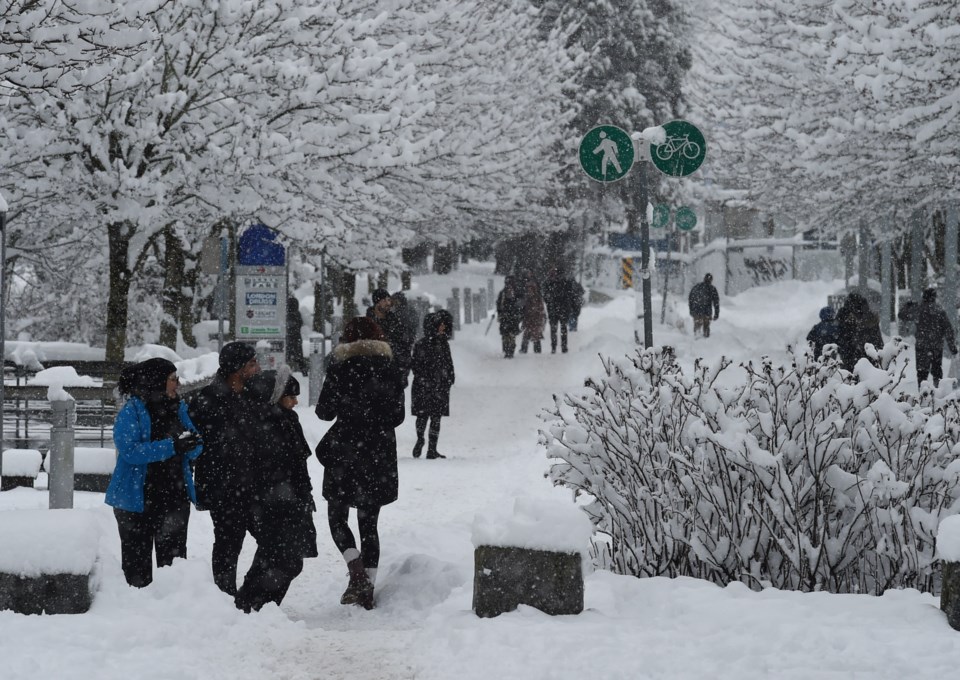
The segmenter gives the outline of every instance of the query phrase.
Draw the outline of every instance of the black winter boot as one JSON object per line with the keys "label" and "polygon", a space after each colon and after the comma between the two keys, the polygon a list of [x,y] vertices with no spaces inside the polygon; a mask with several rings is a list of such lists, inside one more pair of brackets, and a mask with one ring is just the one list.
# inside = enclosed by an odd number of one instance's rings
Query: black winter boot
{"label": "black winter boot", "polygon": [[423,447],[425,442],[422,438],[418,438],[413,450],[412,454],[414,458],[419,458],[421,455]]}
{"label": "black winter boot", "polygon": [[[361,604],[367,608],[372,608],[373,593],[374,587],[370,581],[363,565],[361,557],[357,557],[347,564],[349,575],[349,581],[348,586],[341,598],[341,604],[345,605],[354,604]],[[366,602],[369,602],[371,606],[367,607]]]}
{"label": "black winter boot", "polygon": [[437,446],[438,436],[436,437],[431,436],[429,441],[429,445],[428,450],[426,457],[428,459],[442,459],[447,457],[437,452]]}

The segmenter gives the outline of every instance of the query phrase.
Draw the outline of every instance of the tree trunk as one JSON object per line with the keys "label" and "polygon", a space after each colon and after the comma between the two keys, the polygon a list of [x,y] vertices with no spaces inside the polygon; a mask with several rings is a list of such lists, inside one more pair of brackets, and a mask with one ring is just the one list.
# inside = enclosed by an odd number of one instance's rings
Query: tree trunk
{"label": "tree trunk", "polygon": [[183,284],[180,290],[179,303],[179,326],[183,341],[188,347],[196,348],[198,343],[193,331],[193,327],[200,319],[199,308],[195,303],[195,298],[198,287],[199,263],[194,260],[191,267],[185,271]]}
{"label": "tree trunk", "polygon": [[183,285],[185,260],[182,245],[171,224],[164,231],[164,282],[161,296],[163,315],[161,319],[159,343],[176,351],[176,346],[178,326],[181,316],[182,289]]}
{"label": "tree trunk", "polygon": [[127,331],[128,307],[128,297],[131,281],[131,273],[128,262],[129,247],[132,228],[128,223],[113,223],[108,225],[109,285],[106,326],[106,345],[105,360],[119,365],[123,362]]}
{"label": "tree trunk", "polygon": [[343,272],[342,284],[343,302],[343,313],[344,325],[349,320],[357,316],[358,314],[355,298],[356,288],[356,273],[349,270]]}

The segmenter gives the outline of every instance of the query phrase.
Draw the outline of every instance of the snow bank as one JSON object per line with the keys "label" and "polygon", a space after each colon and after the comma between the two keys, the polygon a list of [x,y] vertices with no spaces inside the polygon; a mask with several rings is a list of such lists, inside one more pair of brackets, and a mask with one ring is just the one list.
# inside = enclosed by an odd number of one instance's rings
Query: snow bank
{"label": "snow bank", "polygon": [[[76,447],[74,451],[74,474],[86,474],[109,475],[113,473],[115,467],[117,455],[116,450],[111,448],[83,447]],[[49,455],[44,463],[44,471],[49,472],[51,458]]]}
{"label": "snow bank", "polygon": [[40,371],[28,381],[28,385],[45,386],[92,387],[99,385],[100,382],[89,376],[80,376],[74,367],[70,366],[61,366],[45,369]]}
{"label": "snow bank", "polygon": [[472,527],[472,540],[475,547],[486,545],[490,546],[513,547],[569,553],[584,553],[593,534],[593,525],[585,513],[575,505],[558,501],[523,498],[516,498],[512,514],[500,506],[476,515]]}
{"label": "snow bank", "polygon": [[177,367],[178,374],[182,384],[192,383],[213,376],[216,372],[219,366],[219,355],[215,352],[211,352],[194,358],[175,362]]}
{"label": "snow bank", "polygon": [[14,574],[25,577],[34,577],[44,574],[72,574],[83,575],[91,572],[97,558],[100,530],[91,511],[70,509],[66,510],[7,510],[0,513],[0,573]]}
{"label": "snow bank", "polygon": [[936,539],[936,555],[939,560],[951,562],[960,562],[960,515],[954,515],[944,519],[940,522]]}
{"label": "snow bank", "polygon": [[33,449],[8,449],[2,452],[2,470],[4,476],[17,477],[30,477],[35,478],[38,474],[40,470],[42,459],[40,451]]}

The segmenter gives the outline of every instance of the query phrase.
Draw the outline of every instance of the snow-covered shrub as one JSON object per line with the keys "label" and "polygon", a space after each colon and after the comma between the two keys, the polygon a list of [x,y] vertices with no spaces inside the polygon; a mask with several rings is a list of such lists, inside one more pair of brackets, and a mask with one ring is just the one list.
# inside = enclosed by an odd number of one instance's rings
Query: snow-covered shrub
{"label": "snow-covered shrub", "polygon": [[586,510],[608,541],[596,544],[595,559],[616,572],[638,575],[690,575],[721,583],[741,581],[753,587],[880,593],[891,586],[935,590],[934,543],[939,519],[956,512],[960,495],[960,445],[960,399],[945,385],[916,395],[902,389],[908,364],[904,345],[896,339],[848,372],[840,368],[833,347],[821,362],[803,351],[793,352],[791,365],[779,366],[766,358],[740,365],[740,375],[725,358],[711,365],[697,360],[691,375],[682,372],[669,348],[639,350],[633,357],[603,358],[604,375],[588,380],[584,390],[556,397],[541,436],[553,461],[549,477],[587,497]]}

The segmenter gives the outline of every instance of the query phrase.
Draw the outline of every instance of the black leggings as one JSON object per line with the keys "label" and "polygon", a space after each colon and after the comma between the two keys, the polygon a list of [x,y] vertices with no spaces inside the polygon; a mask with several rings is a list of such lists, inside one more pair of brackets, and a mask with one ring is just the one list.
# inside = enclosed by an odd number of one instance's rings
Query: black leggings
{"label": "black leggings", "polygon": [[429,437],[434,447],[439,436],[442,416],[438,415],[430,416],[417,416],[416,423],[416,431],[418,440],[423,440],[427,425],[428,418],[430,422]]}
{"label": "black leggings", "polygon": [[[378,568],[380,553],[380,544],[378,530],[378,520],[380,507],[357,508],[357,515],[361,544],[360,551],[364,568]],[[338,549],[342,553],[349,549],[357,549],[356,540],[348,524],[350,505],[334,500],[328,500],[327,505],[328,522],[333,540]]]}
{"label": "black leggings", "polygon": [[187,529],[190,513],[190,503],[185,496],[181,502],[168,508],[155,508],[148,505],[142,513],[114,509],[121,542],[121,561],[123,573],[128,584],[135,587],[145,587],[153,581],[154,550],[158,567],[170,566],[175,558],[186,558]]}

